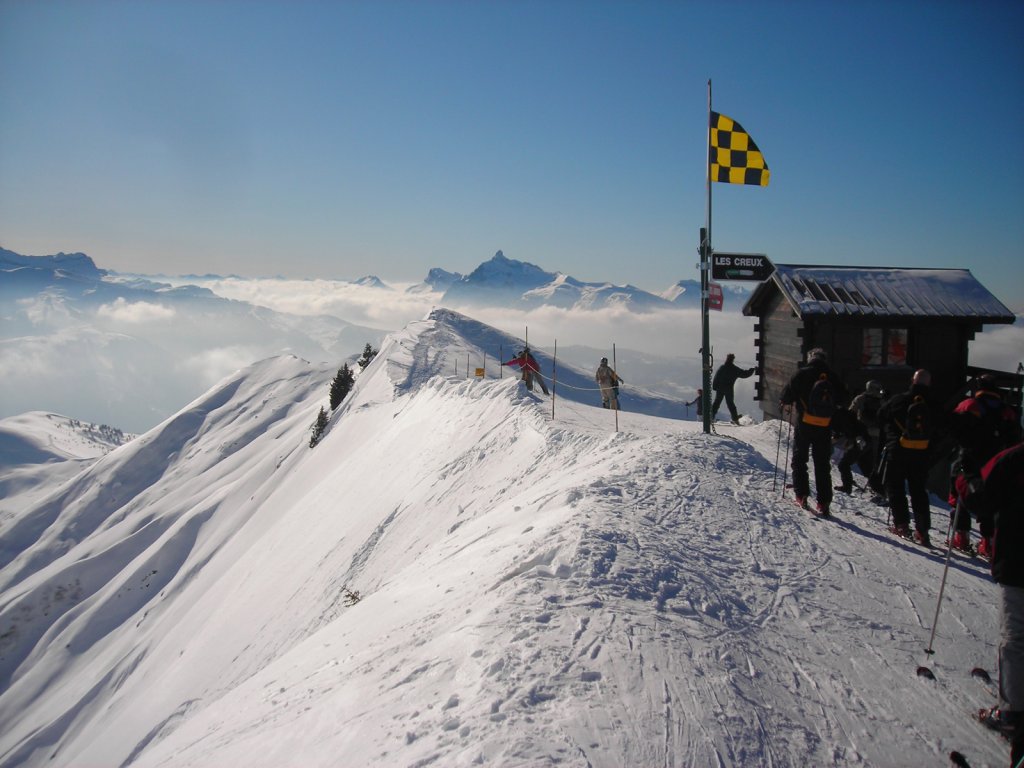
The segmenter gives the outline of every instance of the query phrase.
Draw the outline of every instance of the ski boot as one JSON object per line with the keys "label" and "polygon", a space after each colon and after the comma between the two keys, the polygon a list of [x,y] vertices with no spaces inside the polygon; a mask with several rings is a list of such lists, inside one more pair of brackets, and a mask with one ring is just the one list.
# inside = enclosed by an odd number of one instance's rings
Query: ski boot
{"label": "ski boot", "polygon": [[969,540],[969,534],[965,531],[956,531],[948,545],[952,547],[951,548],[968,555],[972,557],[975,553],[974,549]]}

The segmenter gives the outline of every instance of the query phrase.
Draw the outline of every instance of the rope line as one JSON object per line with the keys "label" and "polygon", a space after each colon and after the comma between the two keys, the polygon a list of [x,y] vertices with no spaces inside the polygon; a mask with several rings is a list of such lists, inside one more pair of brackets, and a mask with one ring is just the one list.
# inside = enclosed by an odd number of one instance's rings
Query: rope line
{"label": "rope line", "polygon": [[[568,388],[580,391],[592,391],[597,392],[602,391],[600,387],[589,388],[579,387],[567,384],[563,380],[558,383],[559,388]],[[544,374],[534,371],[533,375],[541,378],[548,382],[553,384],[554,382],[553,378],[544,375]]]}

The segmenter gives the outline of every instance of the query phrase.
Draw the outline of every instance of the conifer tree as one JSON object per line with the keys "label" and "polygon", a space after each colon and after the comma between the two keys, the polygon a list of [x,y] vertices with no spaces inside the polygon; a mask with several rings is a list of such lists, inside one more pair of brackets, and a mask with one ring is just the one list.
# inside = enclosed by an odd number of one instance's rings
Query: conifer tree
{"label": "conifer tree", "polygon": [[346,362],[339,370],[330,387],[330,405],[332,412],[336,409],[344,399],[352,388],[354,381],[354,376]]}
{"label": "conifer tree", "polygon": [[328,416],[326,410],[321,405],[316,421],[311,428],[311,437],[309,445],[311,448],[315,447],[323,435],[328,425]]}
{"label": "conifer tree", "polygon": [[373,349],[370,343],[367,343],[364,348],[362,355],[357,361],[361,369],[365,369],[368,364],[372,361],[377,354],[379,350]]}

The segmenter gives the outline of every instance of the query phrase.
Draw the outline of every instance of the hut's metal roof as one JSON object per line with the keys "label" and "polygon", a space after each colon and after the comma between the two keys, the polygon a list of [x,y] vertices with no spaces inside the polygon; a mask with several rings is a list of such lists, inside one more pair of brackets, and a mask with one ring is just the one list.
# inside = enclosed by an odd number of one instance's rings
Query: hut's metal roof
{"label": "hut's metal roof", "polygon": [[966,269],[926,269],[910,268],[811,266],[779,264],[770,279],[757,287],[742,309],[745,316],[757,315],[768,298],[778,289],[799,317],[822,316],[887,319],[908,318],[924,318],[970,320],[981,323],[1013,323],[1016,317]]}

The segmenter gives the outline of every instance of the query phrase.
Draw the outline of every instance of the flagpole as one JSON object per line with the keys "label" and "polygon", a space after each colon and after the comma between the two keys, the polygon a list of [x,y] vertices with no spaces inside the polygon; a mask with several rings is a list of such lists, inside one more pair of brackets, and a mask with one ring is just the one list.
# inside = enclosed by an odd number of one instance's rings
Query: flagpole
{"label": "flagpole", "polygon": [[711,247],[712,201],[711,189],[712,185],[711,174],[711,78],[707,85],[708,115],[707,120],[706,197],[706,225],[701,231],[700,256],[701,280],[702,336],[702,404],[703,430],[706,434],[711,432],[711,369],[709,311],[709,271],[712,254]]}

